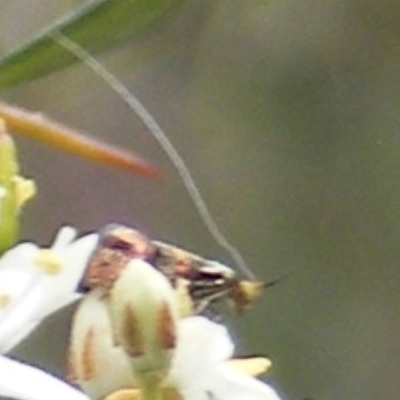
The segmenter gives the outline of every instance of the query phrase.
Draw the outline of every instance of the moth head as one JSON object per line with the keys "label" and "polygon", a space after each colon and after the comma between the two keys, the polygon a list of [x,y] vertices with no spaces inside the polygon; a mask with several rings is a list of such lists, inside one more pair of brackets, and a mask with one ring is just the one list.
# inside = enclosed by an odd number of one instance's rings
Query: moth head
{"label": "moth head", "polygon": [[258,300],[258,298],[262,296],[266,288],[266,284],[262,282],[245,280],[239,280],[233,288],[230,297],[234,308],[237,314],[241,315],[246,311],[253,306],[254,302]]}
{"label": "moth head", "polygon": [[265,290],[270,287],[274,286],[282,281],[282,278],[277,278],[268,282],[264,282],[245,280],[238,280],[236,284],[232,289],[230,296],[234,308],[236,312],[240,315],[252,307],[254,303],[263,295]]}

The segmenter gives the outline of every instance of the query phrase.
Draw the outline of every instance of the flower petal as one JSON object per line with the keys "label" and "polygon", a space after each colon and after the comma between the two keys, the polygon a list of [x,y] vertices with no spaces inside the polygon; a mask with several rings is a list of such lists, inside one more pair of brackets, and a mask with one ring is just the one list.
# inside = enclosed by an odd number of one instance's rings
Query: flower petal
{"label": "flower petal", "polygon": [[26,400],[90,400],[86,395],[51,375],[39,369],[10,359],[0,355],[0,395],[17,399]]}
{"label": "flower petal", "polygon": [[12,305],[8,313],[1,319],[0,330],[0,354],[8,352],[21,341],[39,324],[41,317],[42,291],[37,286],[33,286],[31,290],[30,288],[16,303]]}
{"label": "flower petal", "polygon": [[[84,272],[88,260],[98,241],[98,235],[92,234],[72,242],[76,234],[75,230],[67,227],[60,230],[53,247],[49,250],[44,250],[31,243],[21,244],[10,250],[0,259],[0,354],[8,351],[28,335],[45,317],[80,297],[75,291],[79,281]],[[37,256],[42,252],[46,252],[50,259],[50,268],[44,268]]]}
{"label": "flower petal", "polygon": [[0,262],[0,296],[2,300],[2,309],[0,313],[0,353],[7,352],[32,331],[39,321],[41,307],[43,294],[38,285],[41,280],[41,272],[30,269],[27,264],[32,255],[36,250],[35,246],[28,244],[23,244],[7,252]]}
{"label": "flower petal", "polygon": [[172,364],[172,368],[166,383],[175,387],[187,387],[189,381],[192,388],[203,385],[203,379],[207,379],[210,373],[217,365],[231,357],[233,353],[234,347],[227,330],[223,325],[212,322],[204,317],[196,316],[182,319],[179,323],[178,330],[178,343]]}
{"label": "flower petal", "polygon": [[268,385],[261,381],[238,372],[228,367],[220,366],[210,374],[206,383],[201,387],[190,387],[184,388],[181,392],[185,400],[280,400],[280,398],[274,390]]}
{"label": "flower petal", "polygon": [[60,229],[55,238],[53,242],[52,249],[52,250],[56,251],[61,250],[65,248],[73,242],[77,235],[77,230],[70,226],[65,226]]}
{"label": "flower petal", "polygon": [[33,246],[27,245],[21,245],[7,252],[0,260],[0,327],[3,320],[9,312],[16,300],[23,296],[25,292],[37,282],[41,275],[40,271],[33,270],[26,264],[29,264],[33,254],[38,250]]}
{"label": "flower petal", "polygon": [[88,260],[92,253],[98,241],[98,234],[91,234],[77,240],[68,246],[60,249],[60,244],[51,250],[62,260],[62,271],[56,275],[45,275],[43,289],[46,294],[47,300],[43,306],[43,316],[46,316],[71,303],[79,297],[75,292],[79,281],[85,270]]}

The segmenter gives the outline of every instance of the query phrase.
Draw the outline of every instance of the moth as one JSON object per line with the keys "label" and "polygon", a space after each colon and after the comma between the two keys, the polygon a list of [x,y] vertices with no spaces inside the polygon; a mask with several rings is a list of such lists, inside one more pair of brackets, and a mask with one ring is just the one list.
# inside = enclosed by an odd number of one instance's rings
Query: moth
{"label": "moth", "polygon": [[273,285],[276,281],[265,283],[241,279],[233,269],[216,261],[210,260],[175,246],[160,241],[152,240],[137,230],[121,225],[108,225],[101,231],[98,244],[88,262],[87,268],[79,286],[80,292],[86,292],[99,287],[109,290],[131,259],[142,259],[164,274],[174,286],[183,282],[190,297],[194,313],[201,313],[213,304],[222,300],[228,300],[237,312],[241,313],[248,309],[262,293],[266,287]]}

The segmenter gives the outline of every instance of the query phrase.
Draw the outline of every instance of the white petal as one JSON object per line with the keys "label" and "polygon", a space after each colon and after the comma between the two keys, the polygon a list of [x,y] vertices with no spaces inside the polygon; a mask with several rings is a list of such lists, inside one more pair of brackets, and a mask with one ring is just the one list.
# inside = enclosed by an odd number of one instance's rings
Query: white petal
{"label": "white petal", "polygon": [[0,321],[0,354],[8,351],[17,344],[33,330],[40,320],[42,299],[43,294],[41,288],[34,283],[17,301],[10,305],[8,311],[2,317]]}
{"label": "white petal", "polygon": [[268,385],[261,381],[238,372],[228,367],[220,366],[211,373],[208,380],[202,388],[196,387],[187,389],[182,391],[185,400],[272,400],[280,400],[278,394]]}
{"label": "white petal", "polygon": [[60,259],[60,271],[50,275],[38,266],[35,257],[38,253],[38,247],[30,243],[25,243],[17,246],[6,253],[0,260],[0,354],[8,351],[26,337],[45,317],[70,303],[80,297],[75,291],[79,281],[84,272],[88,259],[96,245],[98,238],[97,234],[89,235],[71,243],[76,234],[72,228],[63,228],[60,232],[51,251]]}
{"label": "white petal", "polygon": [[98,242],[98,234],[92,234],[81,238],[74,242],[67,248],[60,252],[60,256],[65,260],[65,268],[63,280],[63,285],[65,285],[69,291],[75,291],[78,283],[85,271],[89,259]]}
{"label": "white petal", "polygon": [[87,265],[88,260],[92,253],[98,241],[98,234],[92,234],[79,239],[63,249],[59,248],[56,253],[63,262],[62,271],[56,275],[48,275],[44,276],[43,289],[46,294],[47,301],[43,305],[43,316],[49,315],[80,297],[76,295],[75,291]]}
{"label": "white petal", "polygon": [[41,276],[41,272],[32,268],[30,261],[37,250],[37,246],[29,243],[24,243],[6,252],[0,260],[0,333],[2,329],[2,325],[12,311],[17,302],[31,287],[37,283]]}
{"label": "white petal", "polygon": [[69,226],[65,226],[60,229],[55,238],[53,242],[52,249],[56,251],[64,248],[71,244],[76,237],[77,236],[77,232],[75,228]]}
{"label": "white petal", "polygon": [[0,355],[0,395],[17,399],[26,400],[89,400],[89,398],[81,392],[75,389],[69,385],[41,370],[7,358]]}
{"label": "white petal", "polygon": [[[31,243],[23,243],[7,251],[0,259],[0,282],[1,288],[8,288],[10,284],[10,278],[6,278],[5,275],[11,273],[18,273],[22,272],[30,274],[32,273],[32,263],[31,261],[38,248],[37,246]],[[35,269],[35,275],[39,274]]]}
{"label": "white petal", "polygon": [[187,387],[188,383],[192,388],[203,385],[203,379],[207,379],[210,373],[217,365],[230,358],[233,354],[234,346],[225,327],[200,316],[183,318],[178,325],[178,343],[172,365],[172,369],[167,381],[170,384],[175,387]]}
{"label": "white petal", "polygon": [[18,301],[25,296],[25,295],[33,286],[37,284],[40,279],[40,273],[30,273],[27,271],[20,271],[16,270],[0,270],[0,299],[1,304],[0,309],[0,330],[1,332],[1,327],[4,322],[9,316]]}
{"label": "white petal", "polygon": [[40,281],[42,274],[40,270],[32,267],[32,260],[38,249],[36,245],[29,243],[25,243],[19,245],[8,251],[0,258],[0,317],[0,327],[3,321],[11,311],[17,300],[24,296],[27,291]]}

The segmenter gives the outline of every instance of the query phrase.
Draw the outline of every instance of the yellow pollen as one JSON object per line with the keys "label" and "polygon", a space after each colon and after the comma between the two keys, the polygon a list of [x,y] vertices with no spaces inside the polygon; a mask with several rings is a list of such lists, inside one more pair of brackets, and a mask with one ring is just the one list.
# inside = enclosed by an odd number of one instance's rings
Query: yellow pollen
{"label": "yellow pollen", "polygon": [[105,397],[103,400],[140,400],[141,398],[140,391],[137,389],[124,389],[117,391]]}
{"label": "yellow pollen", "polygon": [[20,208],[25,205],[27,201],[34,197],[36,194],[36,186],[33,180],[26,179],[21,176],[17,175],[13,177],[13,180],[15,189],[17,206]]}
{"label": "yellow pollen", "polygon": [[272,363],[269,359],[261,357],[252,357],[254,358],[237,359],[233,359],[226,362],[226,365],[234,369],[247,375],[253,376],[257,376],[261,375],[265,373],[269,370],[272,365]]}
{"label": "yellow pollen", "polygon": [[0,309],[3,309],[7,307],[12,301],[12,296],[6,293],[1,293],[0,296]]}
{"label": "yellow pollen", "polygon": [[183,396],[174,388],[163,388],[163,399],[166,400],[184,400]]}
{"label": "yellow pollen", "polygon": [[[101,400],[141,400],[142,398],[141,390],[136,388],[130,389],[122,389],[111,394],[107,396]],[[184,400],[182,396],[173,388],[162,388],[162,400]]]}
{"label": "yellow pollen", "polygon": [[35,256],[34,261],[37,267],[47,274],[52,275],[58,274],[61,270],[63,264],[61,259],[50,249],[40,249]]}

